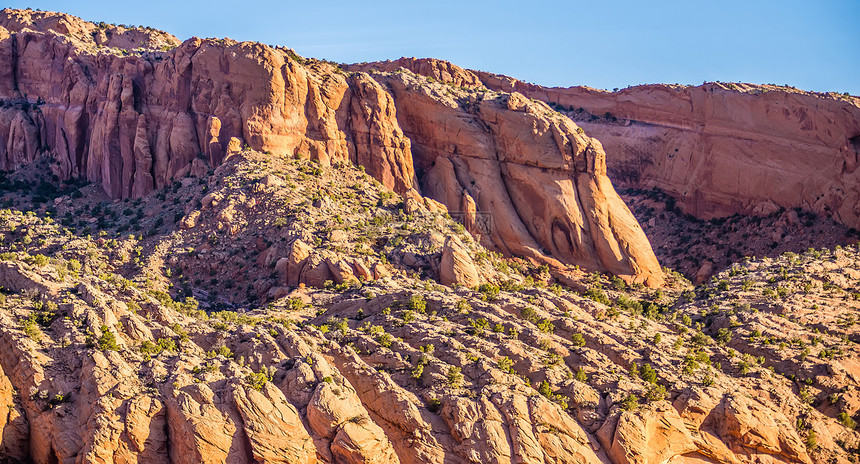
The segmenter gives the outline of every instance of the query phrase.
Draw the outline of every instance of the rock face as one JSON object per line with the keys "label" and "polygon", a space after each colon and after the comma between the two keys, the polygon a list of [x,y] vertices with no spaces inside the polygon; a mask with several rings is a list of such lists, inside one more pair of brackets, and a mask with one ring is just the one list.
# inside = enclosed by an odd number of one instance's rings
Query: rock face
{"label": "rock face", "polygon": [[471,288],[478,286],[481,282],[480,276],[471,257],[468,253],[463,244],[456,236],[447,237],[442,253],[440,268],[440,282],[444,285],[462,285]]}
{"label": "rock face", "polygon": [[[97,26],[64,14],[4,10],[0,17],[0,60],[5,71],[0,84],[0,97],[5,101],[0,116],[0,135],[5,149],[0,154],[0,168],[13,169],[46,151],[59,162],[58,171],[64,177],[82,176],[101,185],[114,198],[138,197],[189,173],[193,159],[200,157],[211,167],[219,165],[237,139],[254,148],[281,155],[310,157],[326,164],[336,161],[354,161],[366,165],[370,173],[400,194],[412,188],[413,176],[409,145],[399,129],[390,96],[367,76],[348,77],[328,65],[301,66],[286,49],[277,49],[254,43],[192,39],[180,45],[174,37],[155,31],[138,31],[126,41],[115,37],[132,34],[123,28]],[[99,30],[112,38],[104,42],[97,40]],[[135,47],[149,48],[143,52],[128,52]]]}
{"label": "rock face", "polygon": [[[80,176],[100,184],[112,198],[139,197],[187,175],[216,167],[243,145],[278,156],[310,158],[326,165],[342,161],[358,164],[387,187],[407,197],[420,198],[421,193],[442,203],[438,208],[461,214],[466,227],[489,247],[562,270],[575,264],[592,271],[608,271],[631,281],[660,286],[663,274],[642,231],[606,177],[605,155],[599,142],[588,137],[569,119],[516,93],[461,92],[455,98],[434,82],[400,74],[373,77],[363,72],[346,73],[331,64],[302,59],[289,50],[255,43],[193,38],[181,43],[164,32],[92,24],[68,15],[4,9],[0,17],[0,146],[0,169],[12,170],[44,154],[54,158],[56,174],[63,178]],[[440,62],[416,60],[413,65],[431,75],[472,88],[479,84],[473,74]],[[305,272],[311,281],[327,280],[332,271],[313,261]]]}
{"label": "rock face", "polygon": [[727,216],[736,213],[749,214],[770,204],[788,209],[798,207],[834,218],[850,227],[860,227],[860,173],[856,170],[860,153],[860,98],[807,93],[779,87],[726,84],[707,84],[694,87],[655,85],[636,87],[612,93],[579,88],[556,92],[535,90],[527,95],[572,108],[582,108],[594,115],[612,114],[611,118],[599,117],[588,123],[584,116],[577,122],[601,141],[612,156],[609,169],[614,179],[647,188],[656,186],[671,194],[685,211],[704,219]]}
{"label": "rock face", "polygon": [[860,152],[860,99],[844,95],[812,93],[785,87],[762,85],[710,83],[699,86],[644,85],[611,92],[584,87],[548,88],[524,82],[505,76],[463,69],[439,60],[404,59],[366,64],[354,69],[393,71],[400,67],[460,86],[481,87],[507,92],[518,92],[528,97],[549,103],[569,115],[592,136],[600,140],[609,155],[607,162],[610,176],[615,182],[644,188],[657,187],[672,195],[685,212],[704,219],[734,214],[767,213],[769,209],[797,207],[830,216],[850,227],[860,228],[860,174],[857,169]]}
{"label": "rock face", "polygon": [[661,271],[641,228],[614,190],[605,172],[605,154],[599,142],[586,136],[571,120],[517,93],[509,94],[463,92],[455,93],[447,86],[426,84],[425,80],[403,73],[375,76],[391,88],[405,134],[410,138],[422,192],[447,206],[448,210],[462,215],[468,228],[482,236],[482,242],[507,254],[523,256],[558,267],[575,263],[590,269],[604,269],[633,281],[659,285],[662,281]]}

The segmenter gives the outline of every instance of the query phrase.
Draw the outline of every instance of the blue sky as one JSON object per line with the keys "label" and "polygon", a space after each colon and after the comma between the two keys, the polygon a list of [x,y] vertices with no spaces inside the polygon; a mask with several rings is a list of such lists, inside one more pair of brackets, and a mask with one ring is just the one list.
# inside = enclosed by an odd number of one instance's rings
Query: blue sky
{"label": "blue sky", "polygon": [[700,84],[704,81],[717,81],[786,84],[809,90],[860,93],[860,0],[782,1],[586,1],[431,1],[264,1],[177,1],[117,2],[95,1],[10,1],[8,6],[68,12],[88,20],[154,26],[187,40],[190,36],[225,37],[289,46],[300,54],[340,62],[372,61],[406,56],[442,58],[468,68],[506,74],[530,82],[554,86],[585,85],[609,89],[647,83]]}

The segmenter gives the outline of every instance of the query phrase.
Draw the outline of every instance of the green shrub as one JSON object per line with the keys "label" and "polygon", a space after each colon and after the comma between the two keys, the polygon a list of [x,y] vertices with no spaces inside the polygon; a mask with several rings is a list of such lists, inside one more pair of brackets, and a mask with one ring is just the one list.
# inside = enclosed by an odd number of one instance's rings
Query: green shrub
{"label": "green shrub", "polygon": [[390,334],[386,333],[379,333],[381,334],[377,335],[376,340],[380,345],[386,348],[390,348],[392,344],[392,338]]}
{"label": "green shrub", "polygon": [[415,379],[417,380],[421,378],[423,374],[424,368],[424,364],[420,363],[414,366],[411,372],[411,376]]}
{"label": "green shrub", "polygon": [[157,345],[160,351],[165,351],[163,350],[174,352],[178,351],[176,342],[171,338],[158,338]]}
{"label": "green shrub", "polygon": [[97,341],[97,346],[100,351],[109,351],[107,350],[117,351],[119,348],[117,344],[116,338],[106,325],[102,325],[100,329],[102,333],[101,334]]}
{"label": "green shrub", "polygon": [[38,342],[41,338],[41,332],[38,327],[36,320],[35,314],[31,314],[21,323],[23,332],[30,338]]}
{"label": "green shrub", "polygon": [[809,450],[813,450],[817,449],[818,446],[817,441],[817,437],[814,431],[810,429],[808,433],[806,441],[806,445]]}
{"label": "green shrub", "polygon": [[447,378],[448,384],[454,388],[458,388],[462,385],[464,378],[460,368],[456,366],[452,366],[448,369]]}
{"label": "green shrub", "polygon": [[481,297],[483,301],[491,302],[496,300],[498,298],[500,291],[500,287],[494,284],[490,283],[486,283],[479,286],[478,291],[483,295]]}
{"label": "green shrub", "polygon": [[596,287],[590,287],[586,292],[584,296],[595,301],[603,304],[607,306],[611,306],[612,302],[608,298],[604,292],[600,289]]}
{"label": "green shrub", "polygon": [[288,302],[287,306],[290,310],[294,310],[293,311],[302,309],[306,306],[305,305],[301,298],[297,297],[293,297],[288,300]]}
{"label": "green shrub", "polygon": [[535,309],[529,306],[525,306],[527,307],[522,308],[520,315],[522,319],[533,323],[537,323],[538,319],[537,313]]}
{"label": "green shrub", "polygon": [[457,312],[461,313],[466,314],[472,309],[471,305],[465,300],[459,300],[456,305],[456,308]]}
{"label": "green shrub", "polygon": [[643,365],[640,373],[640,377],[645,381],[652,384],[656,384],[657,380],[657,374],[650,364]]}
{"label": "green shrub", "polygon": [[498,360],[497,365],[499,369],[507,373],[512,373],[512,368],[513,362],[509,357],[505,356]]}
{"label": "green shrub", "polygon": [[264,367],[260,372],[252,373],[248,374],[245,379],[249,387],[250,387],[256,390],[261,391],[265,386],[271,379],[267,370]]}
{"label": "green shrub", "polygon": [[729,343],[732,339],[732,335],[731,331],[727,328],[720,328],[717,332],[716,341],[721,345],[725,345]]}
{"label": "green shrub", "polygon": [[639,378],[640,376],[640,370],[638,365],[635,361],[631,363],[629,370],[629,376],[632,378]]}
{"label": "green shrub", "polygon": [[626,411],[630,411],[634,409],[638,406],[638,399],[634,394],[629,394],[621,401],[621,408]]}
{"label": "green shrub", "polygon": [[667,394],[666,388],[661,385],[653,385],[646,394],[646,399],[652,402],[656,401],[660,401],[666,398]]}
{"label": "green shrub", "polygon": [[547,398],[551,399],[553,395],[553,393],[550,384],[545,380],[544,379],[539,386],[538,391],[541,395]]}
{"label": "green shrub", "polygon": [[406,306],[408,310],[416,311],[420,313],[424,313],[426,309],[426,302],[423,296],[419,294],[413,294],[409,299]]}
{"label": "green shrub", "polygon": [[838,419],[841,424],[847,428],[853,430],[856,428],[856,424],[854,420],[848,413],[843,411],[838,414]]}
{"label": "green shrub", "polygon": [[555,328],[555,327],[551,321],[547,319],[542,319],[538,324],[538,328],[541,332],[546,333],[553,333]]}

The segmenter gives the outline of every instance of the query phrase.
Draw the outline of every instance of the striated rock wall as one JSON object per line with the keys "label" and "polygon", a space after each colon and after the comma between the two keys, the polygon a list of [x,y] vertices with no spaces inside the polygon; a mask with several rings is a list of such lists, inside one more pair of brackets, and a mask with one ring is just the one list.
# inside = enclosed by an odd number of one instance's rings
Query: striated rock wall
{"label": "striated rock wall", "polygon": [[[331,64],[301,59],[289,50],[255,43],[193,38],[166,52],[176,41],[162,32],[93,25],[67,15],[4,10],[0,22],[0,99],[4,100],[0,113],[0,169],[12,170],[44,153],[55,158],[57,174],[64,178],[79,176],[100,184],[112,198],[140,197],[190,173],[215,167],[241,145],[278,155],[310,157],[325,165],[346,160],[364,166],[368,173],[395,191],[415,199],[422,189],[452,211],[468,211],[467,224],[479,213],[490,215],[494,223],[486,243],[504,252],[524,256],[561,269],[570,265],[615,273],[630,281],[661,285],[662,272],[642,231],[606,177],[603,149],[568,119],[516,95],[480,100],[474,95],[442,96],[425,80],[410,82],[382,76],[377,80],[362,72],[345,73]],[[462,75],[458,67],[449,64],[439,79]],[[416,165],[424,177],[419,183],[413,164],[413,140]],[[159,49],[145,48],[164,43]]]}
{"label": "striated rock wall", "polygon": [[466,216],[481,213],[486,223],[473,225],[472,232],[483,235],[485,243],[508,254],[529,257],[556,267],[576,263],[592,270],[603,269],[632,280],[658,285],[662,282],[660,267],[640,226],[615,192],[605,172],[605,154],[599,142],[589,137],[569,119],[518,94],[461,92],[455,93],[443,85],[427,85],[423,79],[401,73],[375,77],[387,84],[392,91],[404,131],[413,143],[413,153],[423,193]]}
{"label": "striated rock wall", "polygon": [[812,93],[779,86],[711,83],[698,86],[644,85],[611,92],[584,87],[548,88],[500,75],[463,69],[439,60],[403,58],[399,60],[357,65],[355,69],[392,71],[400,67],[457,85],[521,93],[528,97],[549,103],[570,116],[592,136],[600,140],[608,155],[608,173],[615,182],[642,187],[658,187],[673,195],[686,212],[705,219],[740,213],[769,213],[778,209],[798,207],[830,216],[851,227],[860,227],[860,174],[856,170],[860,153],[860,99],[841,95]]}
{"label": "striated rock wall", "polygon": [[[348,160],[366,163],[373,175],[402,194],[413,187],[409,143],[398,130],[390,98],[371,80],[358,76],[349,78],[328,64],[301,66],[287,49],[275,49],[262,44],[192,38],[168,52],[139,48],[129,51],[130,44],[152,45],[158,40],[111,40],[101,43],[85,32],[96,27],[71,16],[52,16],[33,20],[17,10],[4,10],[0,33],[0,62],[6,74],[0,77],[0,97],[5,101],[0,116],[0,135],[6,148],[0,154],[0,169],[13,169],[44,151],[52,154],[58,162],[58,171],[63,177],[80,176],[101,184],[113,198],[137,197],[187,174],[195,157],[203,159],[211,168],[223,162],[231,138],[257,149],[292,156],[303,155],[325,163]],[[122,35],[107,27],[110,37]]]}

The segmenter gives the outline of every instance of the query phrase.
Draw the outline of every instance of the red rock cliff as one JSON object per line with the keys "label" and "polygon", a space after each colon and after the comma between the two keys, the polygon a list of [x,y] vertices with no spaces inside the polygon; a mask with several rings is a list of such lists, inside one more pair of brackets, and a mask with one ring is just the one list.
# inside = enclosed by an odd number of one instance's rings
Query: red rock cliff
{"label": "red rock cliff", "polygon": [[611,92],[583,87],[549,88],[527,83],[505,76],[463,69],[439,60],[403,58],[399,60],[359,65],[356,69],[382,69],[390,71],[402,67],[433,78],[458,85],[521,93],[527,97],[547,102],[564,111],[591,135],[600,140],[606,150],[609,175],[616,182],[643,187],[658,187],[675,196],[684,210],[703,219],[740,213],[767,213],[778,209],[799,207],[832,217],[848,226],[860,228],[860,173],[857,168],[860,151],[860,99],[841,95],[812,93],[779,86],[711,83],[698,86],[644,85]]}
{"label": "red rock cliff", "polygon": [[[438,93],[427,80],[408,82],[385,76],[375,79],[362,72],[347,73],[328,63],[304,60],[287,49],[246,42],[192,38],[179,45],[176,39],[161,31],[95,25],[67,15],[5,9],[0,17],[0,96],[4,103],[0,113],[0,169],[13,169],[43,153],[54,157],[61,177],[81,176],[98,183],[114,198],[139,197],[182,176],[220,165],[231,146],[246,144],[255,149],[281,155],[310,157],[321,162],[350,161],[366,167],[368,173],[399,193],[417,197],[420,189],[473,222],[477,213],[491,214],[494,224],[486,242],[504,252],[527,257],[560,268],[576,264],[591,270],[609,271],[631,280],[657,285],[662,281],[660,268],[641,229],[613,189],[606,174],[602,148],[566,117],[514,94],[497,92],[492,98],[466,92],[456,98]],[[412,141],[419,145],[414,152],[424,185],[419,185],[413,165]],[[460,68],[448,65],[449,76]]]}

